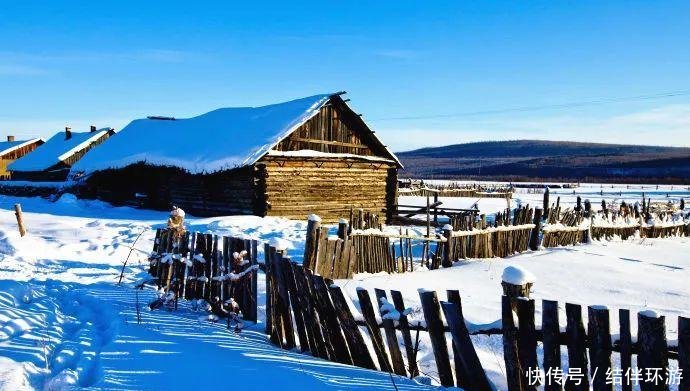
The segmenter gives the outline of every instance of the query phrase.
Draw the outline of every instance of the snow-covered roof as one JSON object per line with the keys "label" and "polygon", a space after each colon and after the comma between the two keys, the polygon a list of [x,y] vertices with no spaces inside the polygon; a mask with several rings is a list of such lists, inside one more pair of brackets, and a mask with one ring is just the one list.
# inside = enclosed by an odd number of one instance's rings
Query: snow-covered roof
{"label": "snow-covered roof", "polygon": [[37,138],[32,139],[16,141],[10,141],[0,142],[0,157],[22,147],[42,140],[43,139]]}
{"label": "snow-covered roof", "polygon": [[84,148],[108,132],[112,130],[111,128],[105,128],[91,132],[71,132],[71,137],[66,140],[66,132],[62,131],[57,133],[43,144],[31,153],[24,156],[11,163],[7,168],[11,171],[19,171],[23,172],[30,171],[40,171],[45,170],[63,161]]}
{"label": "snow-covered roof", "polygon": [[321,94],[272,105],[256,107],[222,108],[195,117],[184,119],[177,119],[165,117],[152,117],[134,120],[115,135],[104,145],[86,155],[72,167],[72,173],[87,173],[112,168],[119,168],[141,162],[157,166],[170,166],[182,168],[192,173],[209,173],[254,164],[282,140],[307,121],[318,113],[334,94]]}

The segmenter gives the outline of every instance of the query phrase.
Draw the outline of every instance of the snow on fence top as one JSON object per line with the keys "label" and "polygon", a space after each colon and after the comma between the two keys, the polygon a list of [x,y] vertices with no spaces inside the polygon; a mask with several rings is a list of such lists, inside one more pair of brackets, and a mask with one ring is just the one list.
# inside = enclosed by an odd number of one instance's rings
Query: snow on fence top
{"label": "snow on fence top", "polygon": [[525,269],[521,268],[517,266],[509,266],[504,269],[502,276],[502,281],[510,284],[517,285],[524,285],[528,283],[533,283],[536,281],[536,277],[530,272]]}
{"label": "snow on fence top", "polygon": [[71,137],[67,139],[65,131],[58,132],[42,145],[32,152],[13,162],[7,167],[11,171],[40,171],[45,170],[63,161],[71,156],[78,151],[86,147],[92,142],[111,130],[110,128],[104,128],[97,131],[91,132],[71,132]]}
{"label": "snow on fence top", "polygon": [[141,162],[157,166],[170,166],[182,168],[194,174],[214,172],[253,164],[284,138],[317,113],[333,94],[321,94],[282,103],[259,107],[222,108],[189,119],[157,119],[153,117],[134,120],[114,136],[107,143],[91,152],[73,166],[72,172],[88,173],[111,168],[120,168],[132,164]]}

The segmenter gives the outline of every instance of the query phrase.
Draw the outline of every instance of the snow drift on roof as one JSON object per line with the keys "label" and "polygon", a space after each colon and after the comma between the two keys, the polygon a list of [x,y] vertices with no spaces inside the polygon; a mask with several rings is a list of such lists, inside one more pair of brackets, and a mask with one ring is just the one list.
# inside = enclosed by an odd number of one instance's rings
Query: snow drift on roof
{"label": "snow drift on roof", "polygon": [[11,171],[40,171],[45,170],[66,159],[76,152],[84,148],[110,130],[110,128],[105,128],[94,132],[72,132],[71,138],[66,140],[64,131],[58,132],[45,143],[37,148],[32,152],[13,162],[7,167]]}
{"label": "snow drift on roof", "polygon": [[280,141],[302,124],[316,114],[332,94],[322,94],[287,102],[260,107],[222,108],[189,119],[138,119],[133,121],[110,139],[107,143],[89,153],[72,167],[72,173],[82,172],[87,173],[110,168],[120,168],[136,163],[143,162],[151,165],[179,167],[193,173],[208,173],[253,164]]}
{"label": "snow drift on roof", "polygon": [[33,139],[17,141],[8,141],[0,142],[0,156],[8,153],[25,145],[28,145],[35,142],[40,140],[38,137]]}

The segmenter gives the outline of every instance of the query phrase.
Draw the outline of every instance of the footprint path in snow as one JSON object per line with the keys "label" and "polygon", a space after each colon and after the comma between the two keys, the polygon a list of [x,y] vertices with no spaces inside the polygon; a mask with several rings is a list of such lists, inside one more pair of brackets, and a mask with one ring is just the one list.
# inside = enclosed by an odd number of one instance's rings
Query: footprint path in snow
{"label": "footprint path in snow", "polygon": [[0,355],[8,357],[14,361],[31,363],[35,370],[28,374],[33,386],[40,389],[62,389],[66,386],[88,387],[99,381],[101,376],[99,363],[102,346],[110,342],[114,333],[112,319],[111,309],[93,296],[85,295],[82,289],[74,286],[53,281],[42,283],[20,283],[9,281],[0,281]]}

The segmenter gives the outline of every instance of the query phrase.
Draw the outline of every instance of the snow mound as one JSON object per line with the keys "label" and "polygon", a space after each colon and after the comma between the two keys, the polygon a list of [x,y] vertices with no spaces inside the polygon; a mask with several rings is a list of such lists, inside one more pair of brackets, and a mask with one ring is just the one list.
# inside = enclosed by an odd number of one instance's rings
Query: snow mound
{"label": "snow mound", "polygon": [[16,391],[33,390],[30,384],[25,364],[18,363],[9,358],[0,356],[0,390],[12,390]]}
{"label": "snow mound", "polygon": [[536,281],[536,277],[530,272],[523,268],[516,266],[509,266],[504,269],[502,276],[502,281],[510,284],[517,285],[524,285],[528,283],[533,283]]}
{"label": "snow mound", "polygon": [[308,220],[311,221],[316,222],[320,222],[321,220],[321,219],[318,215],[314,214],[311,214],[308,216]]}
{"label": "snow mound", "polygon": [[639,313],[638,314],[648,318],[657,318],[661,317],[661,314],[656,311],[649,309],[647,310],[639,311]]}
{"label": "snow mound", "polygon": [[274,248],[278,251],[284,251],[292,248],[293,247],[291,242],[283,238],[278,237],[270,238],[269,245]]}

